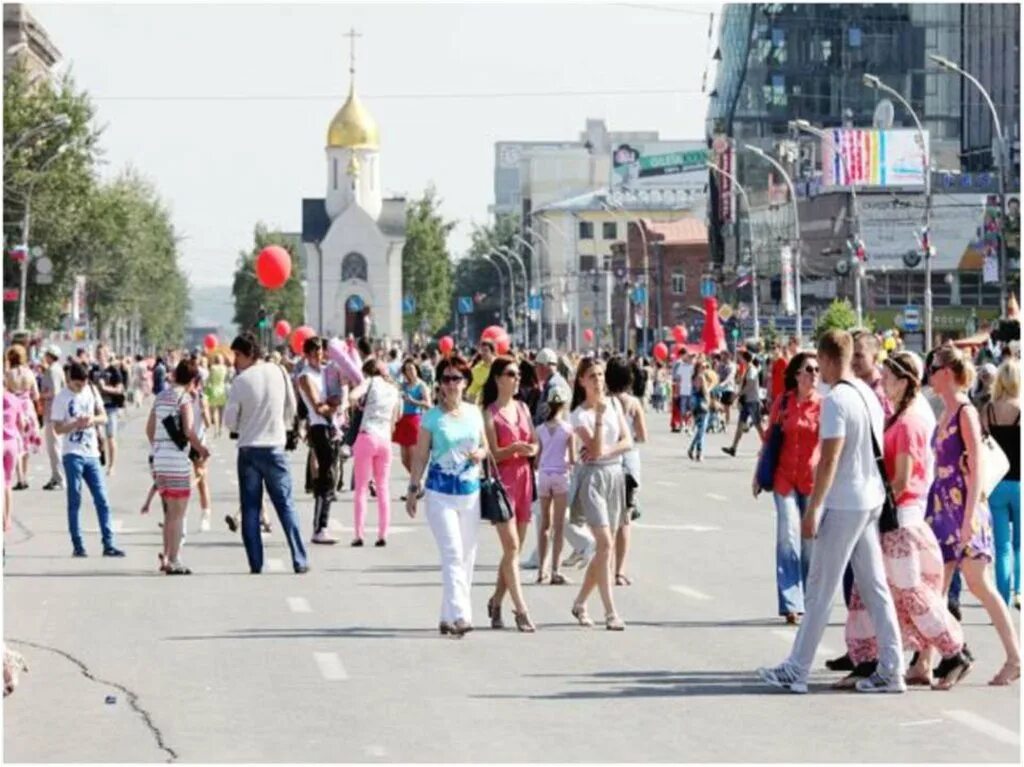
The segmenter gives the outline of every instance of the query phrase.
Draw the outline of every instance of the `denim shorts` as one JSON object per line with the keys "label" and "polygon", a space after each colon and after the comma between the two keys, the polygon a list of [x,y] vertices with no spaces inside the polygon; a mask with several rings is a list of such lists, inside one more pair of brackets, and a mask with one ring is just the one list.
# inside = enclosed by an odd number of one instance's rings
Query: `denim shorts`
{"label": "denim shorts", "polygon": [[113,439],[117,437],[119,416],[120,408],[105,408],[105,412],[107,417],[107,422],[105,426],[106,434],[107,438]]}
{"label": "denim shorts", "polygon": [[739,419],[741,423],[745,424],[748,428],[754,426],[760,422],[761,418],[761,406],[760,402],[754,402],[742,401],[740,410]]}

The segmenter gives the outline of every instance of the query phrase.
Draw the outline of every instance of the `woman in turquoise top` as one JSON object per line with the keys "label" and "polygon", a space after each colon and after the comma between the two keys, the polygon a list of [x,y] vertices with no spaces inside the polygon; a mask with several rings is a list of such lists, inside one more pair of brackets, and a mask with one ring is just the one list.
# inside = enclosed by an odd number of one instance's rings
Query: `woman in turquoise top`
{"label": "woman in turquoise top", "polygon": [[[413,451],[406,505],[409,517],[415,517],[420,493],[425,494],[426,516],[440,551],[442,562],[443,595],[439,628],[441,634],[459,637],[472,630],[472,609],[470,596],[477,548],[477,531],[481,521],[479,500],[480,464],[488,456],[482,414],[475,405],[463,401],[464,390],[471,379],[471,370],[460,356],[442,360],[437,369],[440,392],[438,404],[423,416],[416,447]],[[424,493],[419,482],[426,467],[427,475]]]}
{"label": "woman in turquoise top", "polygon": [[411,471],[411,456],[418,439],[422,415],[431,405],[430,388],[420,379],[418,368],[412,357],[404,359],[402,370],[403,380],[400,386],[403,406],[402,414],[394,429],[393,441],[400,446],[402,464],[407,471]]}

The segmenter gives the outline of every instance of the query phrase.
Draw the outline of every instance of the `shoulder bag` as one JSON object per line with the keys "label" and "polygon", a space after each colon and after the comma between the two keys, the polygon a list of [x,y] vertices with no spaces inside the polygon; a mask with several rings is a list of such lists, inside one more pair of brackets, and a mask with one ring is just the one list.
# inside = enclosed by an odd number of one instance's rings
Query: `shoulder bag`
{"label": "shoulder bag", "polygon": [[373,382],[374,377],[370,376],[367,385],[367,390],[359,402],[352,410],[349,417],[349,421],[344,435],[342,439],[342,445],[353,447],[356,440],[361,429],[364,411]]}
{"label": "shoulder bag", "polygon": [[494,524],[506,523],[514,517],[512,506],[489,452],[487,457],[483,463],[479,495],[480,501],[481,518]]}
{"label": "shoulder bag", "polygon": [[784,436],[782,424],[786,414],[786,409],[792,395],[788,393],[783,396],[779,416],[770,426],[769,432],[765,440],[756,468],[756,478],[758,485],[762,490],[769,491],[773,489],[774,480],[783,444]]}
{"label": "shoulder bag", "polygon": [[[982,433],[980,445],[981,478],[980,491],[981,496],[985,499],[989,498],[997,485],[1009,471],[1010,465],[1008,457],[993,437],[987,428]],[[991,426],[994,413],[989,404],[987,423]],[[958,412],[957,418],[962,434],[962,427],[959,423],[960,413]]]}
{"label": "shoulder bag", "polygon": [[876,465],[884,487],[885,497],[879,521],[879,529],[882,534],[899,529],[899,521],[895,497],[885,471],[882,451],[875,434],[871,422],[871,413],[869,405],[861,392],[851,382],[840,379],[839,383],[848,385],[860,396],[867,412],[869,431],[871,435],[872,447]]}

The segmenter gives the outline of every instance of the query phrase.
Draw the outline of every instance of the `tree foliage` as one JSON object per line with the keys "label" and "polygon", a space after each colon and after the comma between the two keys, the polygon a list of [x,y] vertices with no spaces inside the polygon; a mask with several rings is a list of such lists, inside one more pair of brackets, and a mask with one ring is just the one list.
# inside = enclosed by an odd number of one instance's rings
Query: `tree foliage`
{"label": "tree foliage", "polygon": [[814,334],[815,340],[819,339],[825,332],[834,329],[849,330],[857,326],[856,312],[847,299],[836,299],[819,317],[815,327]]}
{"label": "tree foliage", "polygon": [[415,297],[415,312],[403,316],[403,325],[406,332],[423,330],[432,335],[447,325],[452,313],[453,270],[447,246],[447,238],[455,225],[455,221],[445,221],[439,212],[441,202],[435,188],[430,186],[422,196],[408,207],[406,219],[406,238],[403,250],[402,286],[404,294]]}
{"label": "tree foliage", "polygon": [[[239,253],[232,289],[235,305],[234,321],[240,330],[255,329],[261,306],[265,309],[272,323],[284,318],[295,328],[304,322],[305,314],[304,292],[302,284],[303,270],[297,251],[298,243],[292,238],[278,232],[269,231],[264,223],[258,222],[254,229],[252,249]],[[278,290],[267,290],[260,285],[256,277],[255,262],[260,251],[271,245],[279,245],[288,251],[292,260],[292,270],[288,281]]]}
{"label": "tree foliage", "polygon": [[[478,330],[492,324],[502,324],[508,327],[508,315],[511,310],[509,299],[510,283],[508,269],[500,258],[487,259],[486,255],[498,247],[513,249],[513,237],[519,230],[519,219],[515,216],[500,216],[492,225],[474,225],[471,235],[471,243],[467,254],[456,264],[454,280],[456,296],[474,296],[474,312],[469,319],[473,327],[470,333],[471,338],[475,336]],[[516,294],[520,304],[522,293],[521,274],[516,268]],[[504,286],[504,304],[499,292],[500,284],[495,268],[500,269]],[[505,310],[504,317],[500,313],[503,305]]]}

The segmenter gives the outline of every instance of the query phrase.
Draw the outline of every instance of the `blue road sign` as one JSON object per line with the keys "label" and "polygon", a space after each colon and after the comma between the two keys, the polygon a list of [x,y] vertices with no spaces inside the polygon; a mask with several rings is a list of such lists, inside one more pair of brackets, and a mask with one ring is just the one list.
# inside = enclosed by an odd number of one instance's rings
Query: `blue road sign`
{"label": "blue road sign", "polygon": [[464,315],[472,314],[474,309],[472,296],[459,296],[457,305],[458,313]]}
{"label": "blue road sign", "polygon": [[903,310],[903,329],[909,332],[919,332],[921,328],[921,316],[919,307],[911,305],[906,305]]}
{"label": "blue road sign", "polygon": [[363,310],[365,305],[364,301],[360,295],[353,295],[347,300],[346,305],[347,310],[354,312],[359,312]]}
{"label": "blue road sign", "polygon": [[529,301],[528,306],[531,311],[541,311],[543,303],[543,299],[541,295],[537,294],[529,295]]}
{"label": "blue road sign", "polygon": [[416,304],[415,297],[411,295],[405,295],[402,300],[402,308],[403,314],[408,315],[414,314],[416,310]]}
{"label": "blue road sign", "polygon": [[646,301],[647,293],[645,286],[638,286],[631,292],[631,301],[635,304],[641,304]]}
{"label": "blue road sign", "polygon": [[700,293],[703,298],[711,297],[716,295],[716,288],[715,281],[711,278],[702,278],[700,285]]}

